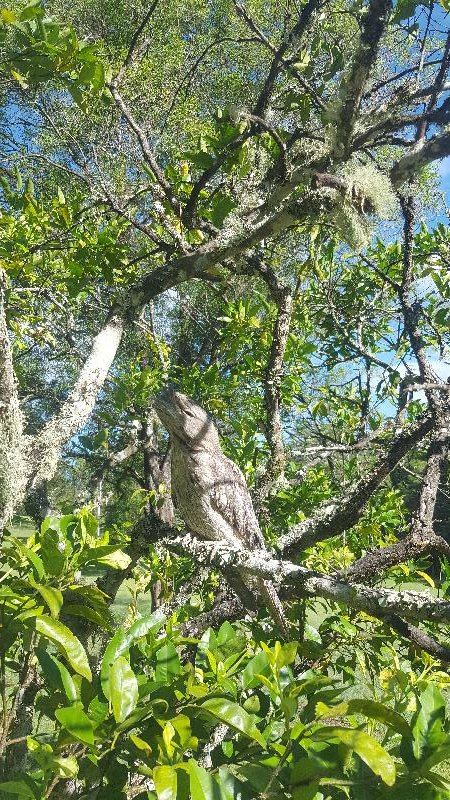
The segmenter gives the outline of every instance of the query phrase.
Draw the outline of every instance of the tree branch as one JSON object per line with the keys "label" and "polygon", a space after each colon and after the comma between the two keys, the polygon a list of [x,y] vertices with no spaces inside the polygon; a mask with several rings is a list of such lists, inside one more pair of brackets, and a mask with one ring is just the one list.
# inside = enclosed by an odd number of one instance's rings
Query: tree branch
{"label": "tree branch", "polygon": [[[417,130],[416,141],[423,144],[428,128],[428,115],[435,109],[440,91],[444,88],[445,79],[447,74],[450,63],[450,32],[447,36],[446,43],[441,63],[431,90],[424,117]],[[431,15],[431,7],[430,12]]]}
{"label": "tree branch", "polygon": [[421,168],[434,161],[439,159],[444,158],[450,154],[450,131],[445,131],[430,138],[419,148],[415,147],[393,165],[390,173],[391,181],[394,187],[398,188],[409,179],[414,177],[420,170]]}
{"label": "tree branch", "polygon": [[291,598],[321,597],[334,602],[341,603],[374,616],[397,614],[406,619],[439,622],[450,621],[450,602],[433,597],[424,593],[408,591],[397,591],[386,588],[378,589],[341,581],[287,561],[271,558],[266,551],[237,550],[224,541],[202,541],[188,533],[178,536],[163,540],[164,545],[174,552],[189,554],[198,561],[223,570],[234,569],[269,580],[277,584],[288,584],[293,587]]}
{"label": "tree branch", "polygon": [[446,647],[442,645],[428,634],[411,624],[402,619],[397,615],[388,615],[384,618],[386,623],[401,636],[411,641],[414,645],[428,653],[437,659],[446,662],[450,662],[450,648]]}
{"label": "tree branch", "polygon": [[264,395],[266,410],[266,435],[270,452],[270,459],[267,469],[267,477],[270,485],[274,485],[283,475],[285,458],[283,439],[283,430],[281,418],[281,382],[283,374],[283,363],[289,332],[292,313],[293,301],[290,289],[286,287],[282,289],[276,298],[277,306],[277,314],[273,331],[271,348],[264,378]]}
{"label": "tree branch", "polygon": [[423,382],[432,382],[435,376],[430,367],[426,352],[426,346],[418,324],[421,312],[420,303],[411,301],[411,290],[413,283],[413,270],[414,264],[413,257],[414,239],[415,205],[414,199],[411,195],[405,198],[401,195],[400,199],[404,220],[404,238],[402,272],[402,281],[399,287],[398,292],[404,319],[406,331],[419,368],[420,377]]}
{"label": "tree branch", "polygon": [[285,555],[289,555],[296,551],[305,549],[315,543],[338,535],[352,527],[357,523],[372,495],[399,462],[412,447],[419,442],[433,429],[433,418],[429,415],[425,415],[414,424],[405,429],[395,436],[386,450],[380,454],[372,470],[361,480],[357,484],[349,495],[328,505],[312,517],[296,525],[286,534],[278,540],[278,550]]}
{"label": "tree branch", "polygon": [[449,430],[447,417],[442,423],[433,437],[428,450],[426,469],[423,476],[418,509],[412,518],[411,530],[408,536],[390,546],[380,548],[367,554],[353,563],[345,570],[339,571],[338,576],[364,582],[378,576],[382,572],[389,568],[430,553],[443,554],[450,559],[450,545],[441,537],[436,535],[433,528],[433,522],[437,495],[442,471],[445,464],[449,445]]}
{"label": "tree branch", "polygon": [[358,116],[366,84],[378,54],[379,44],[384,31],[392,4],[391,0],[370,0],[366,12],[362,17],[362,28],[358,47],[355,54],[349,76],[343,80],[341,91],[344,97],[337,124],[337,137],[336,146],[338,150],[349,152],[356,120]]}
{"label": "tree branch", "polygon": [[219,595],[213,607],[209,610],[189,620],[182,625],[182,636],[200,638],[204,632],[210,627],[218,629],[225,620],[231,622],[243,617],[247,612],[239,598],[235,597],[225,597]]}
{"label": "tree branch", "polygon": [[301,11],[297,22],[288,35],[283,40],[275,54],[268,74],[255,105],[253,113],[259,116],[263,115],[268,104],[285,55],[292,43],[298,46],[304,34],[308,27],[312,17],[319,7],[319,0],[307,0]]}
{"label": "tree branch", "polygon": [[174,193],[171,185],[160,166],[150,146],[148,138],[134,117],[117,88],[117,83],[113,80],[108,87],[117,106],[138,140],[144,160],[150,167],[162,192],[155,192],[159,200],[167,200],[176,216],[180,216],[180,205]]}
{"label": "tree branch", "polygon": [[44,427],[42,431],[30,442],[27,457],[29,463],[27,479],[28,488],[35,488],[43,481],[53,477],[62,447],[83,427],[93,409],[99,392],[102,388],[120,343],[124,328],[124,319],[116,309],[94,340],[91,351],[71,392],[59,411]]}
{"label": "tree branch", "polygon": [[[137,51],[137,46],[139,39],[155,10],[160,0],[153,0],[148,10],[144,16],[141,22],[135,31],[131,39],[129,47],[123,64],[114,80],[115,85],[118,86],[120,83],[126,70],[139,54]],[[138,49],[140,52],[146,47],[147,41]]]}
{"label": "tree branch", "polygon": [[310,96],[313,103],[318,109],[323,109],[327,106],[322,99],[317,95],[313,88],[306,80],[299,70],[288,60],[284,58],[275,45],[273,45],[264,33],[259,27],[244,6],[238,0],[234,0],[234,4],[236,9],[236,13],[243,19],[251,30],[255,33],[259,40],[279,61],[280,65],[294,75],[300,84]]}
{"label": "tree branch", "polygon": [[17,505],[21,502],[24,494],[25,481],[23,419],[20,407],[5,313],[4,290],[5,274],[0,270],[0,540],[5,525],[11,518]]}

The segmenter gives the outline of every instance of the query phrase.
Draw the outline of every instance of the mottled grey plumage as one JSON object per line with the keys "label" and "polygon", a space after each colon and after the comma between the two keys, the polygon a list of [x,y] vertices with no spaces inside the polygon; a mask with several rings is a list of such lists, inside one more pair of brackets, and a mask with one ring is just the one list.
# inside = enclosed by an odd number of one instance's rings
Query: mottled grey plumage
{"label": "mottled grey plumage", "polygon": [[[223,454],[216,428],[204,409],[185,395],[178,392],[166,391],[156,398],[154,406],[163,424],[171,435],[172,451],[172,493],[175,504],[187,527],[201,538],[212,540],[225,540],[237,548],[265,549],[265,543],[253,507],[244,476],[238,467]],[[282,631],[286,634],[286,624],[281,603],[273,587],[269,582],[247,576],[227,573],[227,578],[246,606],[255,608],[255,590],[261,594]]]}

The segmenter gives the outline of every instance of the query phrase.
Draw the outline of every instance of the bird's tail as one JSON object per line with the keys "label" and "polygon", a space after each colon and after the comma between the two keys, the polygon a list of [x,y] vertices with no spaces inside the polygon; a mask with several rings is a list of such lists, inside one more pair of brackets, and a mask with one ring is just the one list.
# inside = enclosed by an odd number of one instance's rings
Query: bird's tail
{"label": "bird's tail", "polygon": [[273,619],[279,628],[282,634],[285,639],[289,638],[289,629],[283,606],[274,587],[270,582],[258,577],[258,588],[268,608]]}

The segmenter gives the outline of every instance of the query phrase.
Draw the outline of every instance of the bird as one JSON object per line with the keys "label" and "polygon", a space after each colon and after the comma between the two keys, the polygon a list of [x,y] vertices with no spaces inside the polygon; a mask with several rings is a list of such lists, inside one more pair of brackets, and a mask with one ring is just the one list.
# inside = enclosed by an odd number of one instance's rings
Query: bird
{"label": "bird", "polygon": [[[202,539],[213,541],[224,540],[234,548],[264,551],[266,546],[253,506],[251,497],[244,476],[238,466],[223,453],[217,429],[209,415],[202,406],[183,393],[170,388],[157,395],[154,401],[154,408],[171,439],[171,487],[174,504],[188,529]],[[273,585],[269,581],[230,569],[225,572],[225,577],[241,600],[246,608],[256,609],[255,592],[263,599],[282,635],[287,638],[288,628],[282,604]]]}

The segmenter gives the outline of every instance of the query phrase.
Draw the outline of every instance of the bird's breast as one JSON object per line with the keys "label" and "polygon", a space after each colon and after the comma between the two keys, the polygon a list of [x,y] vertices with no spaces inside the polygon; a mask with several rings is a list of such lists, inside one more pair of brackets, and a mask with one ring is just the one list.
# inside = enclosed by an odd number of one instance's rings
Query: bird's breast
{"label": "bird's breast", "polygon": [[243,546],[232,527],[220,513],[222,504],[224,511],[228,500],[225,490],[220,493],[221,502],[217,508],[217,503],[212,503],[212,494],[216,500],[216,484],[214,476],[211,470],[211,459],[209,454],[203,459],[198,452],[193,453],[183,448],[176,448],[172,453],[172,491],[176,507],[187,527],[204,539],[215,540],[224,539],[236,546]]}

